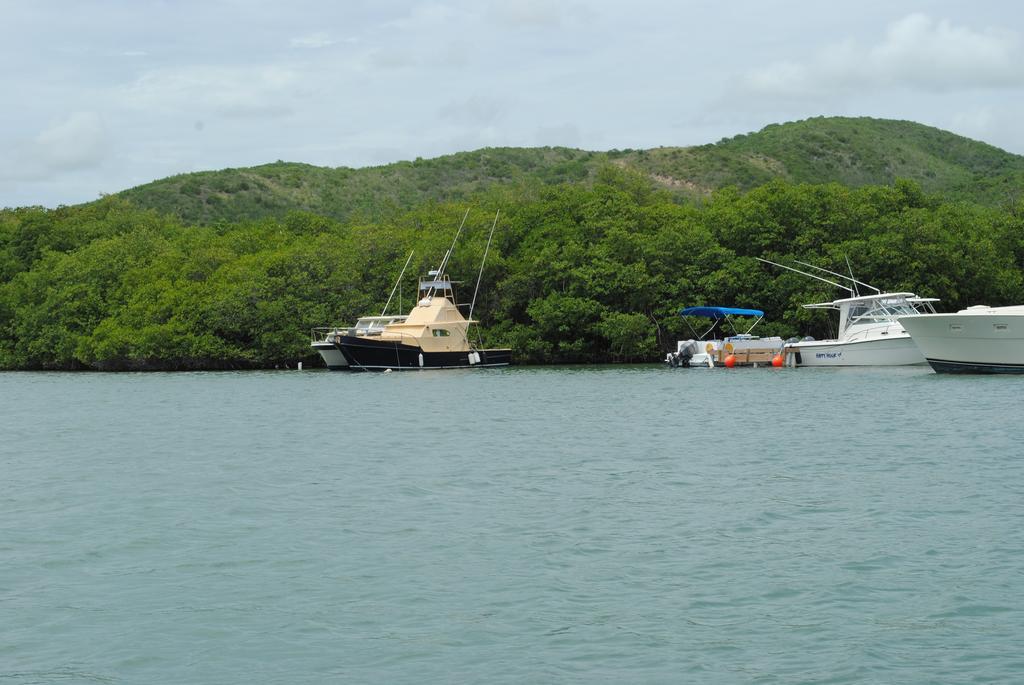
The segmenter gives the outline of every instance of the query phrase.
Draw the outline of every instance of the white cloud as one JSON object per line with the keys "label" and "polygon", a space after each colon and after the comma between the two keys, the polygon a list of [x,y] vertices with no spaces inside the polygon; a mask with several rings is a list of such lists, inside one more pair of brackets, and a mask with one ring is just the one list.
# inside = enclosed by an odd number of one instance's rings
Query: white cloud
{"label": "white cloud", "polygon": [[433,36],[440,35],[450,35],[452,27],[463,26],[470,13],[463,10],[455,4],[436,2],[427,2],[413,5],[408,12],[394,19],[385,22],[380,28],[385,31]]}
{"label": "white cloud", "polygon": [[508,104],[500,100],[482,96],[474,96],[460,102],[451,102],[441,107],[438,113],[439,117],[446,122],[475,126],[490,126],[497,122],[506,114]]}
{"label": "white cloud", "polygon": [[990,131],[996,122],[997,116],[992,106],[983,106],[974,108],[954,114],[952,119],[953,123],[958,130],[972,131],[977,132],[973,135],[984,137],[984,134]]}
{"label": "white cloud", "polygon": [[291,46],[296,48],[317,49],[328,47],[337,44],[338,41],[334,40],[325,32],[317,32],[308,35],[294,38],[290,41]]}
{"label": "white cloud", "polygon": [[560,125],[544,126],[538,127],[534,134],[535,144],[541,146],[581,147],[582,136],[578,127],[574,124],[566,123]]}
{"label": "white cloud", "polygon": [[148,72],[122,91],[123,103],[132,108],[162,111],[172,110],[185,111],[208,110],[230,117],[275,117],[289,114],[292,110],[290,103],[300,92],[298,75],[290,69],[272,66],[256,67],[226,67],[192,66]]}
{"label": "white cloud", "polygon": [[100,116],[93,112],[76,112],[57,124],[41,132],[35,139],[35,149],[48,167],[54,170],[71,170],[95,166],[103,157],[107,148],[107,131]]}
{"label": "white cloud", "polygon": [[885,42],[871,50],[868,61],[870,65],[888,72],[891,79],[929,89],[940,90],[951,90],[981,86],[998,87],[1024,85],[1024,72],[1021,68],[1022,56],[1017,36],[995,31],[975,32],[968,28],[954,26],[948,21],[935,21],[924,15],[910,15],[889,27]]}
{"label": "white cloud", "polygon": [[978,31],[943,20],[935,20],[923,14],[913,14],[891,24],[880,42],[866,47],[850,40],[833,43],[809,61],[782,60],[748,71],[738,84],[742,92],[777,97],[812,97],[875,88],[900,88],[932,92],[946,92],[978,88],[1018,88],[1024,85],[1023,55],[1018,35],[990,29]]}
{"label": "white cloud", "polygon": [[1014,103],[1000,103],[999,105],[989,104],[972,105],[963,110],[954,113],[946,124],[949,129],[976,140],[989,142],[999,141],[1000,146],[1008,149],[1019,150],[1024,146],[1024,133],[1019,124],[1024,116],[1024,107]]}
{"label": "white cloud", "polygon": [[16,146],[0,163],[0,180],[40,180],[52,178],[68,172],[98,167],[109,151],[109,134],[101,117],[96,112],[74,112],[40,132],[35,137]]}
{"label": "white cloud", "polygon": [[522,28],[558,28],[562,22],[562,9],[559,4],[544,2],[540,0],[503,0],[499,2],[492,2],[488,7],[488,15],[491,20],[501,25]]}
{"label": "white cloud", "polygon": [[391,70],[396,70],[409,68],[418,64],[418,61],[413,54],[401,48],[381,50],[373,51],[367,55],[366,63],[370,69]]}
{"label": "white cloud", "polygon": [[571,3],[554,3],[543,0],[499,0],[486,5],[485,16],[490,22],[503,28],[524,30],[577,28],[582,25],[591,25],[600,14],[593,4]]}

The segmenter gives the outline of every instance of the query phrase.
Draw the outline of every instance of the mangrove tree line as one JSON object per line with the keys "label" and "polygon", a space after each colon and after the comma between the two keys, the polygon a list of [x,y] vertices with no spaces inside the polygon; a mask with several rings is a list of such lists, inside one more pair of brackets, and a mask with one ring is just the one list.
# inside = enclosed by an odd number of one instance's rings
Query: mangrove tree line
{"label": "mangrove tree line", "polygon": [[827,336],[830,318],[799,305],[842,296],[827,285],[766,266],[756,256],[786,263],[798,259],[845,272],[847,258],[858,278],[884,288],[943,298],[939,308],[949,310],[980,303],[995,305],[1024,303],[1024,214],[1015,208],[991,208],[927,195],[912,181],[857,188],[774,181],[746,193],[727,187],[700,204],[688,204],[653,188],[644,176],[608,165],[592,184],[560,184],[517,195],[495,189],[457,203],[432,202],[378,223],[342,222],[299,211],[280,218],[192,226],[113,197],[77,207],[8,209],[0,212],[0,369],[178,369],[261,368],[319,362],[309,349],[309,330],[315,326],[350,323],[359,316],[379,313],[409,252],[416,251],[402,288],[402,309],[410,307],[417,277],[438,263],[468,207],[467,229],[452,258],[450,274],[464,283],[460,300],[469,301],[494,211],[502,211],[475,311],[486,344],[513,346],[518,363],[654,361],[689,331],[677,315],[682,306],[712,303],[765,309],[764,333]]}

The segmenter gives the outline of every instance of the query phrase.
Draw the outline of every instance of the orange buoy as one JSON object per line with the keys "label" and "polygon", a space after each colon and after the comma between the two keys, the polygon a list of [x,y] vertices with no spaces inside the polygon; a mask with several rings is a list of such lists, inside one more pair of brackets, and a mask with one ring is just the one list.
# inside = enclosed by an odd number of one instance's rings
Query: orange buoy
{"label": "orange buoy", "polygon": [[736,359],[735,355],[730,354],[724,358],[724,365],[728,368],[733,368],[736,363]]}
{"label": "orange buoy", "polygon": [[784,366],[784,358],[782,354],[776,354],[772,359],[772,366],[777,368]]}

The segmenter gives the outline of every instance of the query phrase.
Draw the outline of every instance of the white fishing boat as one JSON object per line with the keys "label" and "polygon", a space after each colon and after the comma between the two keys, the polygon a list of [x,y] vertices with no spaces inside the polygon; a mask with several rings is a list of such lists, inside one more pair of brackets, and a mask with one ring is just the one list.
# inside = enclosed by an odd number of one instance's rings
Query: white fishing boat
{"label": "white fishing boat", "polygon": [[[752,335],[751,331],[763,318],[765,312],[755,309],[709,306],[683,308],[679,314],[691,325],[687,317],[698,317],[708,319],[713,323],[704,333],[699,333],[691,326],[695,338],[678,341],[676,350],[667,354],[665,363],[675,368],[713,368],[717,366],[766,366],[781,365],[780,353],[784,343],[783,339],[777,336],[763,337]],[[755,321],[741,333],[734,317],[753,317]],[[730,334],[721,330],[727,325],[734,331]]]}
{"label": "white fishing boat", "polygon": [[[925,364],[926,360],[899,321],[900,317],[923,313],[935,313],[933,303],[939,299],[919,297],[911,292],[898,292],[886,293],[851,276],[846,276],[802,262],[798,263],[845,280],[848,286],[801,270],[761,259],[760,261],[810,277],[847,291],[852,296],[826,302],[802,305],[808,309],[825,309],[838,311],[838,326],[836,338],[823,340],[808,338],[787,342],[783,350],[786,366],[895,366]],[[862,295],[858,292],[858,285],[873,290],[874,294]]]}
{"label": "white fishing boat", "polygon": [[1024,373],[1024,305],[1000,307],[976,305],[955,313],[909,315],[898,319],[936,373],[962,373],[1017,374]]}
{"label": "white fishing boat", "polygon": [[936,298],[921,298],[910,292],[898,292],[846,298],[824,303],[803,305],[809,309],[830,309],[839,311],[838,335],[836,339],[822,340],[807,339],[786,343],[784,350],[787,365],[795,366],[893,366],[925,364],[926,360],[899,321],[900,317],[919,313],[918,307],[934,310],[931,304]]}

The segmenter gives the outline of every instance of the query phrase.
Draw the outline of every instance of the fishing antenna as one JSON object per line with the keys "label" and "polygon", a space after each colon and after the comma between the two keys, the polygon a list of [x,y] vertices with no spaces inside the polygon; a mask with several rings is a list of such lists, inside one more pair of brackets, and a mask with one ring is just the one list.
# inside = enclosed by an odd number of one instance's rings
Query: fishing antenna
{"label": "fishing antenna", "polygon": [[481,281],[485,263],[500,211],[499,209],[496,213],[495,218],[489,233],[488,239],[483,256],[476,286],[470,307],[468,319],[472,321],[472,315]]}
{"label": "fishing antenna", "polygon": [[[851,279],[855,284],[858,283],[853,276],[852,266],[848,258],[848,255],[844,255],[844,259],[846,262]],[[880,294],[880,292],[876,288],[876,292]],[[856,292],[856,285],[855,290]],[[859,293],[858,294],[859,297]]]}
{"label": "fishing antenna", "polygon": [[438,269],[438,275],[443,275],[455,246],[470,212],[468,207],[458,229],[452,244],[445,254],[441,264]]}
{"label": "fishing antenna", "polygon": [[843,285],[804,271],[798,269],[773,262],[759,257],[754,257],[759,261],[803,275],[828,284],[846,291],[852,295],[855,291],[851,288]]}
{"label": "fishing antenna", "polygon": [[[882,292],[879,289],[869,284],[860,281],[852,277],[852,267],[850,276],[843,275],[815,265],[797,260],[793,260],[797,263],[844,279],[850,280],[855,285],[851,292],[855,295],[859,295],[856,290],[856,285],[861,285],[871,289],[878,293]],[[847,265],[850,266],[847,258]]]}
{"label": "fishing antenna", "polygon": [[394,296],[396,290],[399,288],[401,281],[414,253],[414,249],[410,254],[397,280],[381,313],[382,318],[384,316],[391,301]]}

